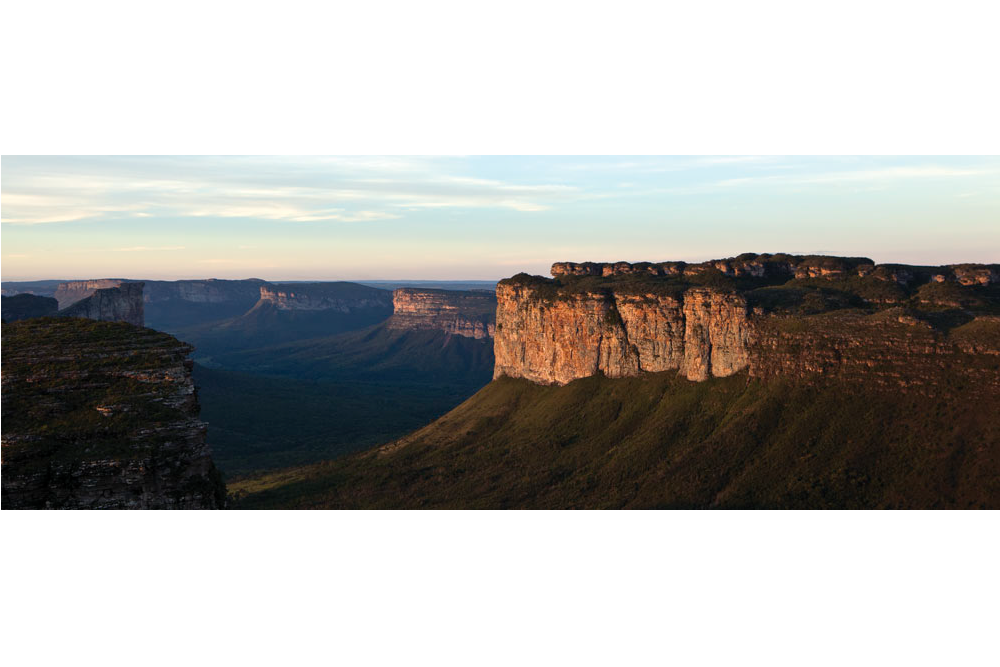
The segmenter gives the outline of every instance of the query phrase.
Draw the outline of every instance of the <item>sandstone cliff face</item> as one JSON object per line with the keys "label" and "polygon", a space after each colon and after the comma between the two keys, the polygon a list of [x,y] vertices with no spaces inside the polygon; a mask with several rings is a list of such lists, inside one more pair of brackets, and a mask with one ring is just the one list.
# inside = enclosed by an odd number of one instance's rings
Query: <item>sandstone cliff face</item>
{"label": "sandstone cliff face", "polygon": [[54,296],[57,300],[60,309],[65,308],[92,295],[99,289],[116,288],[126,281],[119,279],[96,279],[92,280],[72,281],[59,284],[55,291]]}
{"label": "sandstone cliff face", "polygon": [[191,363],[186,357],[192,348],[167,335],[121,323],[45,318],[3,325],[3,372],[2,501],[5,509],[22,508],[111,509],[218,508],[225,502],[224,484],[213,466],[191,376]]}
{"label": "sandstone cliff face", "polygon": [[928,388],[945,377],[961,377],[986,386],[999,386],[1000,322],[992,313],[1000,311],[1000,292],[994,285],[995,265],[955,265],[948,267],[913,267],[902,265],[876,265],[868,258],[853,258],[751,254],[703,263],[556,263],[553,267],[554,280],[521,275],[498,284],[495,376],[521,377],[543,384],[562,384],[596,374],[622,378],[644,372],[674,371],[695,382],[745,371],[751,376],[809,378],[833,376]]}
{"label": "sandstone cliff face", "polygon": [[143,293],[144,283],[140,282],[121,283],[118,287],[98,289],[89,296],[58,312],[59,317],[79,317],[102,321],[116,321],[125,322],[140,327],[144,327],[144,312]]}
{"label": "sandstone cliff face", "polygon": [[388,291],[347,282],[317,283],[260,285],[260,301],[272,304],[280,310],[329,310],[346,313],[357,309],[386,307],[391,305],[391,295]]}
{"label": "sandstone cliff face", "polygon": [[691,380],[728,376],[746,367],[751,329],[746,302],[740,296],[706,288],[692,288],[676,296],[587,292],[556,299],[547,299],[531,286],[500,283],[498,287],[497,333],[494,346],[496,359],[494,376],[522,377],[544,384],[564,384],[575,379],[601,373],[609,377],[633,376],[643,371],[656,372],[674,369]]}
{"label": "sandstone cliff face", "polygon": [[738,295],[705,288],[694,288],[684,292],[684,310],[685,334],[683,339],[684,351],[684,361],[680,370],[687,379],[699,381],[713,377],[726,377],[746,368],[749,358],[749,346],[753,328],[748,316],[748,308],[745,299]]}
{"label": "sandstone cliff face", "polygon": [[389,329],[402,330],[440,330],[446,333],[477,339],[493,338],[495,331],[495,322],[497,299],[493,293],[410,288],[400,288],[393,291],[393,314],[386,324]]}

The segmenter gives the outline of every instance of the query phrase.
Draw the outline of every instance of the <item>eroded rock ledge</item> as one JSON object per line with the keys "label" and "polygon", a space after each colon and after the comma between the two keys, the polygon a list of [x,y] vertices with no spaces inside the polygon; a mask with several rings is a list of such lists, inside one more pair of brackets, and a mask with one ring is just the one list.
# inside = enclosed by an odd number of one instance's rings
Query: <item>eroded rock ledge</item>
{"label": "eroded rock ledge", "polygon": [[747,254],[703,263],[558,263],[552,266],[553,280],[524,274],[499,282],[495,351],[495,376],[521,377],[538,383],[561,384],[599,373],[611,377],[633,376],[643,372],[675,371],[694,382],[744,371],[756,377],[840,375],[900,385],[928,385],[950,374],[1000,386],[997,357],[1000,353],[1000,266],[967,264],[936,267],[876,264],[867,258]]}

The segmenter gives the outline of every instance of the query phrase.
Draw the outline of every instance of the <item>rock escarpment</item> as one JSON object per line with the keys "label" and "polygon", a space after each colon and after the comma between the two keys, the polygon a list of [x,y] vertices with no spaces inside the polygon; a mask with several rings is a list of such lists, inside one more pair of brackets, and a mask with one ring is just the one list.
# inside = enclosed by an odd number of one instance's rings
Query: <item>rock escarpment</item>
{"label": "rock escarpment", "polygon": [[59,284],[55,291],[54,296],[58,300],[59,308],[63,309],[92,295],[99,289],[115,288],[127,281],[120,279],[95,279],[91,280],[71,281]]}
{"label": "rock escarpment", "polygon": [[3,373],[2,500],[4,508],[101,508],[105,509],[218,508],[225,503],[225,488],[211,458],[191,376],[190,347],[168,335],[123,323],[54,318],[41,318],[3,325]]}
{"label": "rock escarpment", "polygon": [[1000,312],[998,265],[956,265],[940,267],[878,265],[866,258],[749,254],[701,263],[557,263],[553,267],[554,280],[522,274],[499,283],[494,376],[522,377],[542,384],[562,384],[594,374],[624,378],[644,372],[675,371],[692,381],[728,376],[744,370],[755,377],[792,376],[876,377],[880,382],[927,387],[949,375],[997,385],[996,357],[1000,354],[1000,333],[995,315]]}
{"label": "rock escarpment", "polygon": [[497,333],[494,346],[496,358],[495,376],[521,377],[544,384],[564,384],[574,379],[600,373],[610,377],[634,376],[643,371],[655,372],[675,370],[691,380],[702,380],[712,376],[727,376],[747,367],[750,326],[746,301],[741,296],[704,288],[693,288],[673,294],[600,292],[590,291],[547,299],[543,290],[529,284],[502,282],[498,287]]}
{"label": "rock escarpment", "polygon": [[116,287],[97,289],[89,296],[74,303],[70,306],[59,311],[57,315],[61,317],[79,317],[102,321],[116,321],[125,322],[140,327],[145,326],[143,294],[144,282],[126,282]]}
{"label": "rock escarpment", "polygon": [[260,286],[267,283],[259,279],[235,280],[206,279],[202,280],[146,281],[145,303],[158,303],[170,301],[180,301],[192,303],[219,304],[230,302],[255,302],[260,295]]}
{"label": "rock escarpment", "polygon": [[273,305],[279,310],[328,310],[346,313],[359,309],[390,307],[392,297],[388,291],[348,282],[332,282],[328,283],[316,283],[266,284],[259,286],[260,302]]}
{"label": "rock escarpment", "polygon": [[401,288],[393,291],[393,315],[387,322],[387,328],[398,330],[438,330],[451,334],[477,339],[485,339],[494,337],[497,297],[491,292],[441,290],[435,289]]}

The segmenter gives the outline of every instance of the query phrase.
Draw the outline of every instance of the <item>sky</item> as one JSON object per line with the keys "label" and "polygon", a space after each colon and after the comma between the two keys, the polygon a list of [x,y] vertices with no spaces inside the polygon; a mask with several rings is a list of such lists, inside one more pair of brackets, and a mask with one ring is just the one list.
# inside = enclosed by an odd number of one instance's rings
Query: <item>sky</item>
{"label": "sky", "polygon": [[2,280],[77,279],[108,277],[161,279],[258,277],[266,280],[499,279],[522,271],[545,275],[554,261],[700,261],[757,251],[868,256],[878,262],[929,264],[1000,261],[1000,157],[781,157],[777,156],[355,157],[5,156],[0,159],[0,251]]}

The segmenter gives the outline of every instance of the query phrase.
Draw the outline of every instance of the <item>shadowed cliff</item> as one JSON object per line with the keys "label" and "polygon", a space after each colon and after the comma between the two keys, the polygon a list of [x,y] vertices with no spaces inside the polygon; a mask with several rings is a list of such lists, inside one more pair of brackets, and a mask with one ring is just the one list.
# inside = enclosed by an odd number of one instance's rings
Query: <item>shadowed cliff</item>
{"label": "shadowed cliff", "polygon": [[4,509],[25,508],[218,508],[224,504],[225,489],[211,459],[187,358],[191,348],[170,336],[121,322],[103,322],[68,317],[34,319],[3,325],[3,439],[2,492]]}

